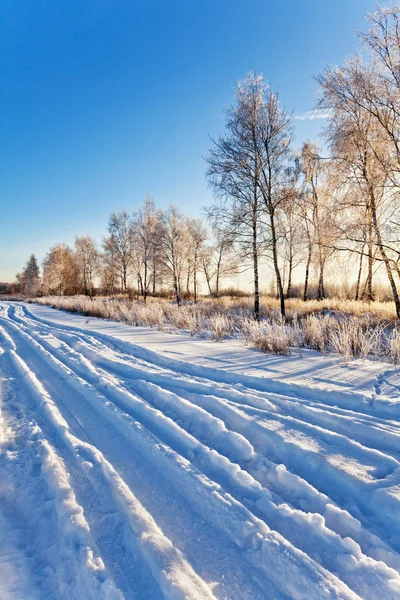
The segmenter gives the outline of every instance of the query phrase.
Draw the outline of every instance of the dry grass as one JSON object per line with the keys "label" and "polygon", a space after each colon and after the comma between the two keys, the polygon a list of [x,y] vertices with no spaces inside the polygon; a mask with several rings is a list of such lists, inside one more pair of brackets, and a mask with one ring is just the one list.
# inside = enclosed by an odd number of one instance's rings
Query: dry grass
{"label": "dry grass", "polygon": [[280,319],[277,299],[263,297],[261,303],[261,323],[256,323],[252,318],[252,303],[250,298],[235,298],[205,299],[197,304],[187,303],[180,307],[170,301],[162,299],[149,299],[147,303],[131,301],[124,297],[104,298],[99,297],[92,300],[83,296],[71,297],[46,297],[35,299],[38,303],[80,314],[123,322],[133,326],[146,325],[162,330],[187,330],[191,336],[198,335],[218,340],[226,338],[239,337],[247,344],[267,352],[278,354],[290,354],[293,347],[313,349],[324,353],[333,352],[347,361],[353,358],[377,357],[400,365],[400,330],[395,323],[396,317],[393,303],[387,302],[368,303],[333,299],[320,301],[312,300],[305,303],[298,299],[288,299],[286,322]]}

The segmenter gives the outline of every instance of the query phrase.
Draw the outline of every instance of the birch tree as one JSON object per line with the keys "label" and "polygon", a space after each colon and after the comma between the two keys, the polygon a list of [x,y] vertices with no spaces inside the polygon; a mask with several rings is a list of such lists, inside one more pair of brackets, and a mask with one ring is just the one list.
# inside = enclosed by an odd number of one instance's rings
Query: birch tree
{"label": "birch tree", "polygon": [[109,220],[108,229],[110,236],[103,241],[103,259],[108,269],[111,269],[117,272],[120,280],[122,293],[127,293],[127,287],[128,277],[131,271],[133,259],[133,242],[134,238],[131,218],[129,216],[126,210],[123,210],[118,213],[111,213]]}
{"label": "birch tree", "polygon": [[136,212],[133,216],[132,228],[133,234],[133,243],[137,273],[138,289],[140,284],[144,302],[146,302],[149,290],[152,277],[153,279],[153,291],[155,291],[155,286],[157,267],[157,256],[159,256],[159,242],[158,237],[160,233],[160,214],[155,207],[154,200],[148,196],[145,199],[143,208]]}
{"label": "birch tree", "polygon": [[75,241],[75,252],[76,262],[85,295],[89,295],[92,299],[94,291],[94,279],[99,272],[100,262],[100,258],[96,243],[89,235],[84,236],[76,236]]}
{"label": "birch tree", "polygon": [[203,248],[208,236],[207,231],[201,219],[188,219],[187,225],[189,244],[189,252],[193,285],[193,295],[194,303],[197,303],[198,289],[198,274],[201,268],[201,260]]}
{"label": "birch tree", "polygon": [[175,205],[171,205],[168,210],[164,211],[161,216],[162,229],[161,234],[162,238],[163,258],[163,262],[166,273],[172,284],[177,304],[180,307],[182,299],[182,285],[185,269],[189,240],[187,227],[185,218]]}
{"label": "birch tree", "polygon": [[255,320],[259,320],[260,313],[259,302],[259,272],[261,229],[262,199],[260,188],[261,165],[259,133],[264,111],[264,97],[266,89],[261,77],[250,74],[247,80],[237,83],[235,103],[227,112],[226,133],[215,140],[207,158],[208,166],[207,176],[218,201],[208,209],[208,218],[217,226],[238,242],[245,256],[251,260],[253,274],[254,296],[254,307],[253,312]]}

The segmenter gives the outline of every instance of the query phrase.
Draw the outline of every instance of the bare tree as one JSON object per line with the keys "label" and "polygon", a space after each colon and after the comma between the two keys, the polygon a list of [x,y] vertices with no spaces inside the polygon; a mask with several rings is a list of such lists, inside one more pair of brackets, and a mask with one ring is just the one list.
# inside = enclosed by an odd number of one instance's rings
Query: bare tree
{"label": "bare tree", "polygon": [[286,200],[282,203],[278,225],[278,229],[281,240],[282,250],[281,254],[284,261],[284,274],[287,273],[286,298],[291,297],[293,280],[293,272],[303,261],[304,257],[303,253],[304,243],[302,227],[301,226],[302,214],[299,208],[298,198],[299,194],[299,189],[294,185],[285,192]]}
{"label": "bare tree", "polygon": [[[285,297],[279,264],[278,247],[279,241],[277,223],[283,203],[288,202],[288,191],[292,189],[293,179],[293,170],[290,163],[291,157],[291,145],[293,137],[291,118],[279,104],[279,96],[263,83],[262,78],[251,75],[249,79],[250,88],[260,88],[263,92],[263,109],[260,115],[257,131],[257,143],[260,167],[258,181],[268,219],[270,242],[282,317],[285,317]],[[244,88],[242,93],[246,93]]]}
{"label": "bare tree", "polygon": [[193,285],[193,294],[194,302],[197,303],[198,287],[198,274],[201,267],[201,257],[203,248],[208,236],[207,231],[201,219],[189,219],[187,224],[189,243],[189,252]]}
{"label": "bare tree", "polygon": [[221,281],[231,277],[237,275],[239,268],[239,260],[238,253],[231,235],[223,230],[215,229],[214,234],[215,237],[213,246],[204,246],[201,253],[201,262],[210,295],[219,297]]}
{"label": "bare tree", "polygon": [[[272,159],[272,145],[269,141],[267,128],[268,118],[272,116],[271,95],[268,87],[263,81],[262,77],[250,73],[246,80],[237,84],[235,105],[229,109],[226,126],[226,134],[213,141],[213,145],[207,159],[209,166],[207,175],[216,195],[222,202],[217,203],[208,210],[208,215],[215,225],[216,221],[239,242],[244,253],[252,261],[254,288],[254,319],[259,320],[259,271],[260,247],[266,237],[261,234],[261,207],[267,208],[272,237],[271,242],[276,276],[279,280],[282,288],[277,255],[277,238],[274,203],[272,189],[276,182],[277,155]],[[274,178],[271,171],[269,184],[267,179],[266,166],[268,151],[273,165]],[[278,140],[275,134],[273,144]],[[282,308],[284,314],[284,302]]]}
{"label": "bare tree", "polygon": [[94,291],[94,279],[99,272],[100,258],[96,243],[89,235],[84,236],[75,236],[75,252],[76,262],[79,273],[79,275],[83,285],[84,293],[92,298]]}
{"label": "bare tree", "polygon": [[157,237],[160,230],[159,224],[160,218],[160,213],[156,210],[153,198],[146,196],[143,208],[135,213],[134,212],[132,225],[134,250],[138,284],[138,291],[140,285],[144,301],[146,302],[152,275],[155,286],[156,255],[158,246]]}
{"label": "bare tree", "polygon": [[100,267],[101,285],[102,292],[108,295],[111,295],[117,292],[118,289],[120,289],[120,283],[118,274],[115,268],[103,260]]}
{"label": "bare tree", "polygon": [[[359,34],[364,46],[369,53],[371,61],[370,66],[362,65],[358,60],[357,69],[357,92],[352,95],[352,101],[356,103],[359,108],[366,112],[372,117],[379,129],[379,136],[385,139],[390,148],[390,152],[381,153],[375,150],[376,157],[381,163],[382,168],[397,187],[400,170],[400,139],[398,134],[400,127],[400,4],[396,3],[386,7],[378,6],[376,13],[368,15],[368,19],[370,27],[368,32]],[[354,60],[351,66],[354,72]]]}
{"label": "bare tree", "polygon": [[317,145],[308,140],[303,144],[299,159],[299,166],[302,177],[302,189],[296,201],[302,221],[302,231],[306,248],[305,276],[303,298],[305,302],[308,296],[310,269],[314,263],[317,273],[317,298],[322,300],[325,296],[325,271],[327,262],[334,252],[333,244],[336,237],[336,228],[333,217],[334,213],[333,208],[335,201],[333,190],[334,182],[329,177],[329,168],[331,163],[321,158]]}
{"label": "bare tree", "polygon": [[182,298],[182,283],[185,267],[189,240],[188,235],[187,224],[182,214],[175,205],[171,205],[168,210],[164,211],[161,216],[162,231],[163,262],[167,274],[173,286],[177,305],[180,306]]}
{"label": "bare tree", "polygon": [[108,229],[110,236],[103,241],[103,259],[108,269],[113,269],[118,273],[121,284],[121,292],[127,293],[127,281],[132,266],[133,256],[133,243],[134,239],[131,219],[126,211],[122,210],[121,212],[111,214],[109,220]]}

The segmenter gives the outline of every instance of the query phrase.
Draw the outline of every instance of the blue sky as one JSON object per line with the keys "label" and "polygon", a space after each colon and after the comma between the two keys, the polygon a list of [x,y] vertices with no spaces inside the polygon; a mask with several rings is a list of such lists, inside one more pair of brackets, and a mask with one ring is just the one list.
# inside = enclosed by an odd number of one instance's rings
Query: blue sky
{"label": "blue sky", "polygon": [[[225,109],[233,99],[233,84],[250,70],[263,73],[272,86],[279,89],[282,103],[299,116],[314,108],[317,86],[313,78],[327,64],[339,64],[358,47],[354,31],[365,27],[364,15],[375,7],[369,0],[165,0],[3,0],[0,9],[0,216],[0,280],[11,280],[33,251],[41,261],[49,247],[58,241],[73,242],[74,235],[89,233],[101,241],[110,211],[124,208],[134,211],[149,193],[161,208],[175,202],[188,214],[197,215],[212,198],[204,176],[209,138],[223,131]],[[297,143],[317,136],[323,121],[297,120]]]}

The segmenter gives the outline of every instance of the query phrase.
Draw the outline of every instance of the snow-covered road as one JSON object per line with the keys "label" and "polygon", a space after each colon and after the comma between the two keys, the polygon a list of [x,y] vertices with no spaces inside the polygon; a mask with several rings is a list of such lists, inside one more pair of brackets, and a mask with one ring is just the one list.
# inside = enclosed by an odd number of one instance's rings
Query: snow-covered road
{"label": "snow-covered road", "polygon": [[400,404],[395,396],[376,403],[354,393],[321,393],[252,376],[209,367],[158,353],[97,331],[45,320],[25,305],[0,303],[0,599],[136,599],[244,600],[269,599],[319,600],[330,599],[400,600]]}

